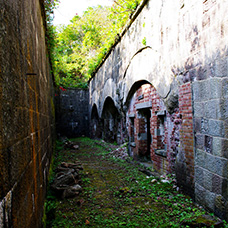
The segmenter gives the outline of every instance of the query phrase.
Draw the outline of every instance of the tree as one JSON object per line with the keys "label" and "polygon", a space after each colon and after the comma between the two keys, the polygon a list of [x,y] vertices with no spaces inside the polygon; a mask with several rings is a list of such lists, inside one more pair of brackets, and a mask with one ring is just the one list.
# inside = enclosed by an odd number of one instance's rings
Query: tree
{"label": "tree", "polygon": [[67,26],[62,26],[55,28],[56,36],[56,43],[53,54],[54,54],[54,66],[55,70],[54,72],[57,85],[65,87],[86,87],[88,80],[101,62],[114,43],[116,35],[121,32],[129,17],[134,11],[139,3],[139,0],[115,0],[112,7],[104,7],[100,6],[96,7],[89,7],[84,13],[82,17],[77,15],[72,18],[71,23]]}

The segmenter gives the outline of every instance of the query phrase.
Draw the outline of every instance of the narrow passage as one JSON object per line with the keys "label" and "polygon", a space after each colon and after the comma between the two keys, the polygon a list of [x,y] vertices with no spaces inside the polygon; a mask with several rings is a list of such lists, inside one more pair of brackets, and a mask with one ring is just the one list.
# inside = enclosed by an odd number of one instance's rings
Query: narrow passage
{"label": "narrow passage", "polygon": [[[121,155],[120,152],[126,150],[117,146],[100,141],[93,140],[86,138],[70,139],[74,144],[80,147],[75,149],[64,148],[64,143],[59,141],[57,143],[53,171],[62,162],[80,162],[84,168],[80,173],[82,192],[74,198],[65,199],[57,198],[49,188],[46,204],[46,221],[47,227],[57,228],[62,227],[136,227],[151,227],[212,227],[212,225],[221,224],[221,221],[214,217],[208,216],[204,210],[197,207],[193,204],[191,199],[181,194],[174,189],[175,185],[171,177],[167,177],[161,180],[153,176],[147,176],[139,170],[145,169],[129,158],[125,159],[119,159],[114,155]],[[53,173],[50,184],[53,180],[55,173]]]}

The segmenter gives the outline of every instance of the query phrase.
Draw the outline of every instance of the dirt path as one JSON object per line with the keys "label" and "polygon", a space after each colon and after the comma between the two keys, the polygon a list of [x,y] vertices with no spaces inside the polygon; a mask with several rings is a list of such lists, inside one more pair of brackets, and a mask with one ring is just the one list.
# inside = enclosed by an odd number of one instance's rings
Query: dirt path
{"label": "dirt path", "polygon": [[70,162],[80,161],[84,169],[81,175],[83,192],[78,196],[71,199],[56,199],[50,191],[47,203],[47,227],[57,228],[62,227],[141,227],[207,227],[212,227],[212,221],[210,222],[202,216],[205,212],[194,205],[191,200],[174,190],[172,183],[163,183],[159,180],[153,177],[148,177],[139,171],[139,167],[128,162],[121,160],[114,159],[109,153],[114,150],[116,146],[84,138],[74,139],[74,143],[80,146],[78,150],[73,150],[65,149],[59,144],[57,150],[55,164],[56,167],[61,161]]}

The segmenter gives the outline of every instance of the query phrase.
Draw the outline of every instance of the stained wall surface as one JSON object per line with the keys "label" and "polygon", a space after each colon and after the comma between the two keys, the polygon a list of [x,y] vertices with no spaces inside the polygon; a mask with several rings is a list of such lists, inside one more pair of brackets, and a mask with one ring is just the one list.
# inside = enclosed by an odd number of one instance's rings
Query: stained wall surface
{"label": "stained wall surface", "polygon": [[[227,154],[228,126],[228,107],[227,102],[228,86],[228,50],[227,46],[228,32],[228,2],[223,0],[192,0],[180,0],[168,1],[144,0],[138,8],[138,12],[132,16],[131,22],[121,35],[119,40],[116,44],[94,76],[90,81],[90,114],[96,130],[95,134],[103,136],[102,115],[107,107],[106,101],[111,99],[117,110],[118,115],[115,133],[119,143],[132,140],[134,130],[136,147],[131,150],[138,151],[139,139],[137,133],[140,129],[135,118],[133,131],[129,122],[143,109],[148,109],[152,112],[156,111],[153,105],[157,98],[150,95],[150,100],[143,102],[141,98],[140,89],[142,85],[150,84],[164,104],[164,109],[170,117],[170,121],[166,121],[164,125],[167,129],[165,134],[173,135],[166,158],[162,157],[160,159],[165,165],[160,164],[160,172],[167,172],[167,167],[173,166],[180,186],[191,195],[202,205],[214,212],[222,218],[228,219],[228,158]],[[134,107],[137,101],[141,103],[134,113],[129,113],[129,108]],[[151,156],[153,152],[156,138],[152,138],[151,147]],[[158,166],[158,159],[151,158],[152,163]],[[110,114],[109,123],[117,120]],[[145,123],[145,114],[141,121]],[[147,96],[145,91],[143,100]],[[151,135],[155,134],[151,128]],[[151,123],[153,129],[153,119]]]}
{"label": "stained wall surface", "polygon": [[0,227],[41,227],[41,222],[46,191],[46,185],[52,151],[54,127],[54,105],[53,98],[54,96],[53,83],[45,39],[45,30],[43,5],[43,1],[35,0],[0,0]]}
{"label": "stained wall surface", "polygon": [[65,89],[61,88],[55,95],[56,103],[56,126],[57,134],[60,136],[72,137],[89,136],[89,118],[88,114],[89,102],[89,94],[88,89],[70,89],[72,88]]}

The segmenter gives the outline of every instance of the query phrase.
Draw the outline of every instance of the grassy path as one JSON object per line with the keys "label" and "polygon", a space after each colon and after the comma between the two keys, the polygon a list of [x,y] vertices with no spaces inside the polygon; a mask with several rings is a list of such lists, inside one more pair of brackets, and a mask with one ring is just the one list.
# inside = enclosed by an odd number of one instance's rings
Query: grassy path
{"label": "grassy path", "polygon": [[138,165],[121,160],[115,159],[109,155],[110,151],[114,149],[113,145],[99,142],[85,138],[80,138],[72,140],[79,145],[79,150],[64,149],[61,143],[57,142],[57,149],[55,157],[54,168],[61,162],[71,162],[80,161],[84,169],[81,174],[83,192],[75,198],[62,200],[56,199],[50,191],[48,195],[46,204],[47,220],[47,227],[57,228],[62,227],[128,227],[141,227],[139,228],[153,227],[212,227],[213,222],[204,218],[205,211],[196,207],[189,198],[184,196],[173,189],[173,185],[169,183],[163,183],[153,177],[148,177],[138,170]]}

